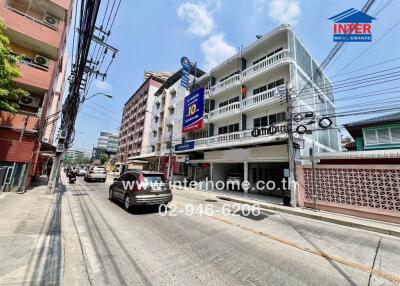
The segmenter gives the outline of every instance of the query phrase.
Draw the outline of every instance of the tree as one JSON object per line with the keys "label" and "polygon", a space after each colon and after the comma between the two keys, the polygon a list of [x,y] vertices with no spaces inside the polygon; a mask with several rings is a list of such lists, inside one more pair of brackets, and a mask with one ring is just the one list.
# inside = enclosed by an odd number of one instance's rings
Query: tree
{"label": "tree", "polygon": [[105,164],[108,160],[109,158],[107,154],[102,154],[100,159],[101,161],[101,165]]}
{"label": "tree", "polygon": [[20,106],[16,102],[21,98],[30,96],[28,92],[20,88],[15,87],[14,80],[22,75],[20,71],[16,65],[21,61],[22,57],[17,55],[13,54],[8,37],[4,33],[6,27],[4,23],[0,19],[0,111],[5,111],[16,112]]}

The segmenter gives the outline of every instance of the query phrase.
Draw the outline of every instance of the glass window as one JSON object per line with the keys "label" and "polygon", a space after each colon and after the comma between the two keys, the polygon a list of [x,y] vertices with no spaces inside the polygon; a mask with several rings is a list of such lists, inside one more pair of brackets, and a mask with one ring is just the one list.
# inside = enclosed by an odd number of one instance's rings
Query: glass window
{"label": "glass window", "polygon": [[269,115],[269,125],[270,125],[277,122],[277,115],[275,114],[271,114],[273,115]]}
{"label": "glass window", "polygon": [[377,133],[378,139],[379,144],[389,144],[391,143],[390,139],[389,130],[388,128],[383,128],[385,129],[377,129]]}
{"label": "glass window", "polygon": [[376,130],[374,129],[370,130],[366,130],[364,131],[365,141],[365,145],[374,145],[378,143],[376,132]]}
{"label": "glass window", "polygon": [[280,112],[282,113],[278,113],[277,116],[277,120],[276,122],[278,123],[286,121],[286,113],[284,112]]}

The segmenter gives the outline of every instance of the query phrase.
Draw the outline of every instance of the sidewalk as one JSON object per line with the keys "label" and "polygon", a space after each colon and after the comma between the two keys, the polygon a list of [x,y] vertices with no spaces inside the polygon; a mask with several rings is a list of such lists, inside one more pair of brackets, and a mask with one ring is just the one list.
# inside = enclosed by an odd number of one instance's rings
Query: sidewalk
{"label": "sidewalk", "polygon": [[[216,198],[219,199],[237,203],[252,205],[258,204],[260,208],[299,216],[312,219],[319,220],[336,224],[379,233],[400,237],[400,224],[396,224],[378,221],[334,213],[323,211],[315,211],[310,209],[300,208],[295,208],[284,206],[281,198],[272,197],[255,194],[245,193],[237,191],[215,190],[208,190],[198,189],[195,191],[200,191],[215,195]],[[183,188],[179,190],[184,190],[189,188]]]}
{"label": "sidewalk", "polygon": [[2,220],[0,224],[0,285],[89,285],[82,273],[83,263],[75,228],[72,221],[69,207],[68,196],[63,185],[58,186],[54,194],[47,194],[47,180],[43,178],[31,186],[25,193],[19,194],[14,192],[0,193],[0,216]]}

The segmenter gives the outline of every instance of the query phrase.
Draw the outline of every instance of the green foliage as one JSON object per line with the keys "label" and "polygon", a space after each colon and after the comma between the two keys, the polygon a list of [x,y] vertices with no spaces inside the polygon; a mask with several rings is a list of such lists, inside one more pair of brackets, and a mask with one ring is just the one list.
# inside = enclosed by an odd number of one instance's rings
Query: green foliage
{"label": "green foliage", "polygon": [[102,154],[101,157],[100,161],[101,159],[101,165],[105,164],[109,159],[108,155],[106,154]]}
{"label": "green foliage", "polygon": [[0,20],[0,111],[6,111],[15,112],[19,109],[19,105],[12,101],[16,101],[22,97],[28,97],[30,93],[20,88],[16,88],[13,80],[19,77],[21,77],[21,73],[17,66],[17,64],[21,61],[21,57],[13,54],[10,46],[10,42],[8,38],[4,33],[6,27],[4,23]]}

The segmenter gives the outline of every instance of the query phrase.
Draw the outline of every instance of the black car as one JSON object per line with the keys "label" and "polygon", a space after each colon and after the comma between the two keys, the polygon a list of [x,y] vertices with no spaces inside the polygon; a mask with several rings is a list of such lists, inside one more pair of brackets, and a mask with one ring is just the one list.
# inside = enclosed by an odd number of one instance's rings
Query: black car
{"label": "black car", "polygon": [[134,171],[127,171],[118,178],[115,178],[109,189],[109,199],[111,200],[116,199],[124,203],[125,210],[129,211],[134,205],[157,205],[166,204],[172,200],[172,194],[168,184],[163,173],[151,171],[136,170]]}

